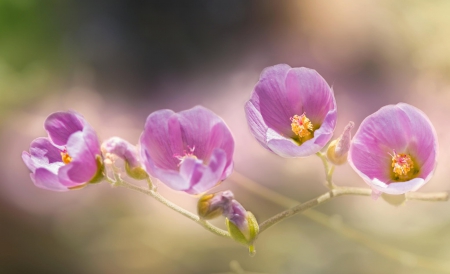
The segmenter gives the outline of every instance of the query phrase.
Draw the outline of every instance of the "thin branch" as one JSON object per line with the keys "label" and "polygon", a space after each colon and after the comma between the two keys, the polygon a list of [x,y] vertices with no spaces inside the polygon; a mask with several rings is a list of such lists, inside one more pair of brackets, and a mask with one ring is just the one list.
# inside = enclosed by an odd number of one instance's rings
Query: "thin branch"
{"label": "thin branch", "polygon": [[[441,271],[446,273],[450,273],[450,268],[449,263],[442,261],[414,254],[380,242],[365,234],[341,222],[338,224],[332,221],[330,217],[320,212],[310,208],[309,210],[302,212],[302,215],[338,233],[363,245],[386,258],[392,259],[400,262],[406,265],[413,264],[412,266],[420,267],[436,271]],[[284,196],[264,186],[257,183],[245,176],[235,171],[230,178],[230,179],[251,192],[267,200],[284,207],[291,207],[299,203],[295,200]],[[416,192],[407,194],[407,199],[411,200],[432,201],[448,201],[448,193],[444,192],[434,193],[421,193]],[[356,188],[359,194],[356,195],[371,196],[371,189]]]}
{"label": "thin branch", "polygon": [[204,220],[201,219],[195,214],[182,208],[166,199],[157,192],[152,190],[139,187],[133,184],[127,182],[121,179],[120,176],[116,176],[115,181],[107,180],[114,185],[118,186],[122,186],[145,194],[154,198],[161,203],[184,216],[192,220],[202,226],[209,231],[219,236],[226,237],[230,238],[230,234],[228,232],[217,227]]}
{"label": "thin branch", "polygon": [[[354,187],[335,187],[328,192],[323,194],[318,197],[297,205],[277,214],[260,224],[260,229],[259,234],[261,234],[264,230],[285,219],[326,202],[336,197],[346,195],[371,196],[372,192],[370,189]],[[406,200],[436,201],[447,201],[450,195],[446,192],[430,193],[417,193],[417,192],[413,194],[409,193],[406,194]]]}

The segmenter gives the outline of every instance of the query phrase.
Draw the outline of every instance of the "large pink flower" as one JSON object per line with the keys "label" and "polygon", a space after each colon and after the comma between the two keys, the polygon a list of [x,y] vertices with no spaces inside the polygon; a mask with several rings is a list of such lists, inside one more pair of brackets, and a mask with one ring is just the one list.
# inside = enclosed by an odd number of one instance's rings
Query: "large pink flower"
{"label": "large pink flower", "polygon": [[44,126],[48,133],[49,138],[41,137],[36,139],[31,143],[29,152],[25,151],[22,154],[22,159],[31,172],[30,176],[35,185],[41,188],[57,191],[65,191],[83,186],[88,182],[99,179],[102,175],[102,165],[100,147],[96,133],[81,115],[72,111],[70,112],[57,112],[50,115],[46,120]]}
{"label": "large pink flower", "polygon": [[255,87],[250,100],[246,103],[245,108],[248,123],[252,133],[259,142],[266,148],[283,157],[304,157],[315,153],[322,149],[332,137],[336,124],[337,112],[334,94],[325,80],[314,70],[306,68],[292,68],[285,63],[264,69]]}
{"label": "large pink flower", "polygon": [[401,194],[419,189],[431,178],[437,162],[438,141],[434,128],[425,114],[413,106],[403,103],[386,106],[366,118],[361,124],[352,141],[349,153],[349,161],[352,167],[377,194],[383,192],[389,194]]}
{"label": "large pink flower", "polygon": [[234,148],[234,141],[230,131],[221,118],[206,108],[199,106],[175,114],[172,110],[159,110],[149,115],[146,122],[144,131],[140,139],[140,154],[145,167],[148,173],[173,189],[183,191],[192,194],[197,194],[208,190],[223,180],[232,173],[233,165],[232,159]]}

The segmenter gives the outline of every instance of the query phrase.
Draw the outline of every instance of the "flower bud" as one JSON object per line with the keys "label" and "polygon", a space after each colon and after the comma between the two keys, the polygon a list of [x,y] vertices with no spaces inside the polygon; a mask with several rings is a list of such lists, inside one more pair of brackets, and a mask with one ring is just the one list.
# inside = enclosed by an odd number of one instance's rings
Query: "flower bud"
{"label": "flower bud", "polygon": [[235,200],[233,200],[230,207],[228,211],[224,212],[224,216],[226,216],[226,223],[230,234],[232,238],[236,241],[249,246],[251,252],[254,252],[254,248],[252,244],[258,234],[259,230],[259,226],[254,215],[250,212],[245,210],[240,203]]}
{"label": "flower bud", "polygon": [[331,162],[336,165],[339,165],[344,164],[347,160],[347,155],[350,148],[351,138],[351,131],[354,125],[354,124],[351,120],[344,129],[344,131],[340,137],[332,141],[328,147],[327,152],[327,156],[330,162]]}
{"label": "flower bud", "polygon": [[228,212],[234,197],[233,193],[228,190],[227,191],[210,194],[206,194],[201,197],[198,202],[197,206],[198,214],[201,219],[207,220],[215,218],[221,215],[225,212]]}
{"label": "flower bud", "polygon": [[404,194],[396,195],[392,195],[384,193],[382,193],[381,196],[383,200],[384,200],[391,205],[395,206],[399,206],[403,205],[406,201],[406,195]]}
{"label": "flower bud", "polygon": [[125,161],[125,169],[128,175],[133,178],[138,180],[142,180],[148,178],[147,172],[143,169],[140,161],[139,160],[137,151],[136,147],[121,138],[117,137],[112,137],[102,143],[102,151],[105,153],[110,153],[115,155],[121,158]]}

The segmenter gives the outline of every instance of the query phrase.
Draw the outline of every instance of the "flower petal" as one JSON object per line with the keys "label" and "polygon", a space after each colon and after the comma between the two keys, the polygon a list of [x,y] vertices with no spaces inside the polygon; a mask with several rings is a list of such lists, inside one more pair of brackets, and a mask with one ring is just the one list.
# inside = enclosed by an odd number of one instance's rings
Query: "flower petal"
{"label": "flower petal", "polygon": [[84,162],[73,162],[61,167],[58,172],[58,177],[61,184],[69,188],[76,187],[84,184],[90,181],[94,177],[95,173],[91,175],[91,169],[86,166]]}
{"label": "flower petal", "polygon": [[[211,156],[213,148],[221,148],[228,152],[232,152],[234,148],[234,142],[229,130],[221,118],[209,110],[201,106],[196,106],[196,107],[180,112],[176,115],[178,119],[181,131],[181,135],[184,146],[184,150],[188,150],[190,148],[195,148],[194,155],[198,158],[207,162]],[[230,153],[229,158],[231,162],[232,157],[232,153]]]}
{"label": "flower petal", "polygon": [[371,186],[375,189],[381,192],[387,193],[388,194],[397,195],[406,193],[410,191],[415,191],[417,190],[424,185],[427,181],[421,178],[414,178],[414,179],[404,182],[394,182],[389,184],[385,184],[385,183],[377,180],[377,179],[373,180]]}
{"label": "flower petal", "polygon": [[22,158],[25,163],[31,172],[34,172],[37,168],[41,167],[45,167],[48,169],[53,170],[62,164],[60,150],[52,144],[48,138],[41,137],[34,139],[30,146],[30,153],[24,151],[22,154]]}
{"label": "flower petal", "polygon": [[407,150],[412,154],[421,167],[419,176],[422,178],[428,177],[434,170],[436,166],[438,153],[438,139],[435,130],[427,116],[420,110],[408,104],[401,103],[396,105],[405,113],[409,120],[408,124],[410,128],[410,132]]}
{"label": "flower petal", "polygon": [[312,139],[307,141],[300,146],[296,143],[290,138],[286,138],[282,136],[270,128],[268,129],[267,136],[267,142],[268,146],[272,151],[281,156],[290,158],[293,157],[303,157],[308,156],[317,152],[322,148],[315,144]]}
{"label": "flower petal", "polygon": [[46,169],[42,168],[38,168],[35,172],[29,175],[36,186],[44,189],[56,191],[65,191],[69,190],[67,187],[60,183],[58,176],[54,173]]}
{"label": "flower petal", "polygon": [[287,97],[290,103],[296,105],[292,106],[299,112],[294,114],[300,115],[304,112],[313,124],[321,124],[324,120],[328,112],[336,108],[335,100],[333,93],[328,84],[322,77],[321,75],[314,70],[302,67],[303,68],[292,68],[286,76],[286,85]]}
{"label": "flower petal", "polygon": [[293,103],[288,96],[286,89],[285,82],[286,76],[290,68],[289,66],[283,64],[267,68],[263,72],[260,79],[256,85],[250,100],[256,105],[256,95],[259,101],[259,110],[264,121],[267,126],[275,130],[281,134],[288,137],[292,137],[293,135],[290,124],[291,124],[290,118],[302,111],[297,104],[293,104]]}
{"label": "flower petal", "polygon": [[[96,174],[98,168],[96,158],[97,154],[93,154],[92,150],[94,139],[91,131],[80,131],[71,135],[67,143],[67,151],[72,159],[72,161],[60,169],[59,176],[62,183],[68,186],[72,187],[74,182],[77,185],[90,181]],[[98,142],[96,146],[99,146]]]}
{"label": "flower petal", "polygon": [[203,164],[203,162],[197,159],[189,158],[185,159],[182,164],[180,168],[180,173],[185,179],[189,181],[190,188],[185,192],[192,194],[198,194],[207,191],[213,187],[221,181],[221,177],[224,172],[226,166],[227,158],[227,154],[221,149],[215,149],[213,153],[207,166]]}
{"label": "flower petal", "polygon": [[[148,153],[148,159],[151,159],[152,163],[159,168],[165,169],[178,170],[179,160],[174,156],[174,152],[172,146],[181,147],[181,131],[178,125],[176,118],[170,118],[176,114],[170,110],[167,109],[154,112],[147,117],[144,130],[140,138],[141,155],[144,156]],[[169,125],[169,120],[173,121],[170,126]],[[153,169],[149,168],[148,172]],[[155,175],[150,173],[151,175],[156,177]],[[169,126],[171,129],[169,133]]]}
{"label": "flower petal", "polygon": [[260,112],[259,105],[259,98],[257,94],[253,92],[252,99],[245,104],[245,111],[248,124],[252,134],[261,145],[266,148],[270,150],[267,144],[266,136],[268,128],[263,119]]}
{"label": "flower petal", "polygon": [[188,181],[180,175],[180,173],[176,170],[160,168],[153,160],[149,153],[148,149],[142,146],[141,152],[141,156],[145,165],[145,169],[149,174],[158,179],[169,187],[175,190],[179,191],[183,191],[188,190],[190,186]]}
{"label": "flower petal", "polygon": [[71,134],[72,134],[83,129],[83,123],[84,118],[80,115],[74,112],[55,112],[48,116],[44,124],[44,126],[47,131],[50,138],[53,143],[60,146],[64,146],[67,142]]}
{"label": "flower petal", "polygon": [[[213,156],[215,150],[218,149],[223,150],[225,155],[226,160],[225,164],[227,168],[223,170],[223,173],[220,179],[223,180],[231,174],[233,169],[234,140],[229,129],[223,121],[220,122],[213,126],[210,132],[209,141],[206,147],[206,151],[213,151]],[[210,162],[213,161],[212,156],[209,160]]]}

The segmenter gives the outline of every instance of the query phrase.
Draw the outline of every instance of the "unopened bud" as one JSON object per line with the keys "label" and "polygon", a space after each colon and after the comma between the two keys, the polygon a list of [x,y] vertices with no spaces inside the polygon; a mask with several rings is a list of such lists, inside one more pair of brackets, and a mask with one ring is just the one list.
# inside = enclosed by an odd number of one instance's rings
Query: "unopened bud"
{"label": "unopened bud", "polygon": [[406,201],[406,194],[394,195],[383,193],[381,194],[382,199],[386,201],[388,203],[394,206],[399,206],[403,205]]}
{"label": "unopened bud", "polygon": [[198,202],[197,206],[198,214],[202,219],[207,220],[215,218],[221,215],[225,212],[228,212],[234,198],[234,196],[232,192],[228,190],[227,191],[210,194],[206,194],[201,197]]}
{"label": "unopened bud", "polygon": [[227,218],[226,219],[226,223],[230,234],[232,238],[236,241],[248,246],[253,253],[254,251],[253,242],[258,234],[259,230],[259,226],[254,215],[250,212],[245,210],[240,203],[235,200],[233,200],[228,212],[224,212],[224,214]]}
{"label": "unopened bud", "polygon": [[103,152],[113,154],[121,158],[125,161],[125,169],[128,175],[133,178],[138,180],[142,180],[148,178],[148,174],[143,168],[139,160],[137,151],[136,147],[121,138],[117,137],[112,137],[105,141],[104,141],[101,147]]}
{"label": "unopened bud", "polygon": [[336,165],[340,165],[345,163],[347,160],[347,155],[350,148],[351,138],[351,131],[354,126],[354,124],[351,120],[344,129],[344,131],[340,137],[332,141],[328,147],[327,152],[327,156],[330,162],[331,162]]}

